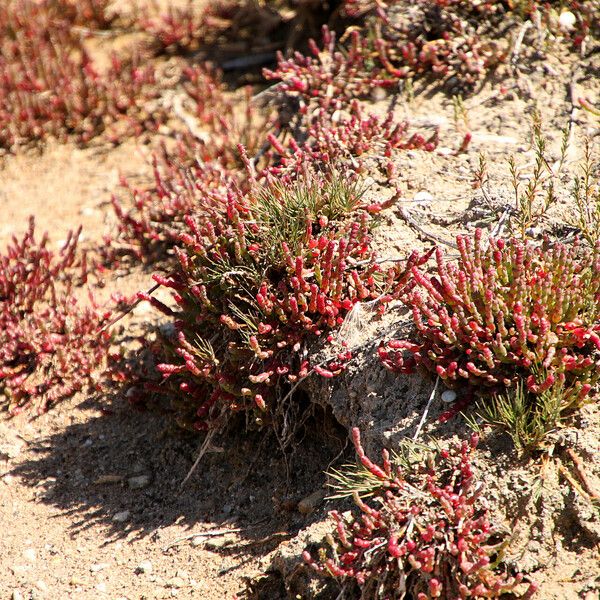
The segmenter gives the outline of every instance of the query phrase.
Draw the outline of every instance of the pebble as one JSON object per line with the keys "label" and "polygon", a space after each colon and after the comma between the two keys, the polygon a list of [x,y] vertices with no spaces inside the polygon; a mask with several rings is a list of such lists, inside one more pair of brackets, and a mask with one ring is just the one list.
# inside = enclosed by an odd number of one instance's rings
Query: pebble
{"label": "pebble", "polygon": [[31,562],[35,562],[37,557],[35,549],[31,548],[26,548],[22,553],[23,557],[28,561]]}
{"label": "pebble", "polygon": [[120,523],[124,522],[128,520],[130,515],[130,511],[127,510],[116,513],[113,517],[112,519],[114,522],[118,522]]}
{"label": "pebble", "polygon": [[452,390],[446,390],[441,394],[441,398],[443,402],[447,403],[451,403],[455,401],[457,397],[456,391]]}
{"label": "pebble", "polygon": [[111,566],[107,563],[97,563],[92,565],[91,564],[90,570],[92,573],[96,573],[101,571]]}
{"label": "pebble", "polygon": [[46,592],[48,591],[48,587],[46,583],[42,580],[38,580],[35,584],[36,588],[42,592]]}
{"label": "pebble", "polygon": [[416,202],[420,203],[424,203],[433,201],[433,195],[426,191],[419,191],[414,195],[413,200]]}
{"label": "pebble", "polygon": [[185,582],[183,578],[177,576],[170,579],[166,582],[166,586],[172,588],[178,589],[183,587],[185,586]]}
{"label": "pebble", "polygon": [[24,443],[16,443],[14,444],[0,444],[0,458],[3,460],[10,460],[16,458],[21,452],[25,445]]}
{"label": "pebble", "polygon": [[105,583],[103,582],[99,582],[95,587],[97,591],[104,593],[107,591],[107,587]]}
{"label": "pebble", "polygon": [[559,19],[559,23],[561,28],[566,31],[570,31],[573,30],[577,20],[576,16],[570,11],[565,11],[561,13]]}
{"label": "pebble", "polygon": [[208,540],[205,539],[205,548],[208,550],[219,550],[230,545],[235,542],[236,538],[235,534],[227,534],[222,536],[212,538]]}
{"label": "pebble", "polygon": [[141,475],[137,476],[128,478],[128,484],[131,489],[143,489],[149,485],[151,479],[149,475]]}
{"label": "pebble", "polygon": [[312,513],[323,500],[325,496],[325,490],[317,490],[317,491],[302,499],[298,504],[298,511],[302,514],[308,515],[308,514]]}
{"label": "pebble", "polygon": [[448,156],[454,154],[455,151],[453,149],[446,147],[438,147],[437,149],[437,153],[442,156]]}
{"label": "pebble", "polygon": [[11,598],[13,599],[11,600],[23,600],[23,596],[21,592],[17,590],[13,590]]}
{"label": "pebble", "polygon": [[153,566],[152,568],[152,563],[149,561],[143,561],[136,567],[135,572],[135,573],[142,574],[149,574],[152,572]]}

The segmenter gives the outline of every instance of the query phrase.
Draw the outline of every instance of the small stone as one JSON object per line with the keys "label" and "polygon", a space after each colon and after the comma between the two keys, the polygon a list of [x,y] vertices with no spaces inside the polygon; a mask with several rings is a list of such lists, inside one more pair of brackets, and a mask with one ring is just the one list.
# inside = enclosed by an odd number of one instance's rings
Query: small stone
{"label": "small stone", "polygon": [[178,589],[183,587],[185,586],[185,582],[181,577],[177,577],[177,576],[170,579],[166,582],[166,586],[172,588]]}
{"label": "small stone", "polygon": [[386,90],[383,89],[383,87],[374,87],[371,91],[371,98],[373,102],[383,102],[386,98],[387,97]]}
{"label": "small stone", "polygon": [[0,444],[0,459],[5,460],[10,460],[16,458],[21,452],[25,445],[22,441],[21,443],[7,444]]}
{"label": "small stone", "polygon": [[14,575],[22,575],[26,573],[31,570],[32,567],[29,565],[14,565],[10,568]]}
{"label": "small stone", "polygon": [[130,511],[126,510],[117,513],[113,516],[112,521],[122,523],[128,520],[130,515]]}
{"label": "small stone", "polygon": [[565,31],[571,31],[574,27],[576,23],[577,19],[573,13],[569,11],[565,11],[560,14],[559,21],[560,27]]}
{"label": "small stone", "polygon": [[424,203],[433,201],[433,195],[426,191],[419,191],[414,195],[413,200],[416,202],[420,203]]}
{"label": "small stone", "polygon": [[23,557],[28,561],[31,562],[35,562],[37,557],[35,549],[31,548],[26,548],[22,553]]}
{"label": "small stone", "polygon": [[11,600],[23,600],[23,596],[20,591],[16,590],[13,590],[11,598],[13,599]]}
{"label": "small stone", "polygon": [[81,586],[85,585],[85,581],[80,578],[81,577],[73,576],[70,580],[69,584],[72,586]]}
{"label": "small stone", "polygon": [[131,489],[142,489],[148,486],[151,480],[150,476],[146,475],[141,475],[137,476],[128,478],[128,484]]}
{"label": "small stone", "polygon": [[46,592],[48,591],[48,587],[46,583],[42,580],[38,580],[35,584],[36,588],[42,592]]}
{"label": "small stone", "polygon": [[95,587],[96,590],[100,592],[104,593],[107,591],[107,587],[105,583],[103,582],[99,582]]}
{"label": "small stone", "polygon": [[317,491],[302,499],[298,504],[298,511],[302,514],[308,515],[308,514],[312,513],[323,500],[325,496],[325,490],[317,490]]}
{"label": "small stone", "polygon": [[455,401],[457,397],[456,391],[452,390],[446,390],[441,394],[441,398],[443,402],[447,403],[451,403]]}
{"label": "small stone", "polygon": [[209,550],[217,551],[234,543],[237,537],[233,534],[227,534],[222,536],[216,537],[206,540],[205,547],[208,551]]}
{"label": "small stone", "polygon": [[96,573],[101,571],[111,566],[107,563],[97,563],[92,565],[91,564],[90,570],[92,573]]}
{"label": "small stone", "polygon": [[448,156],[453,154],[456,152],[452,149],[447,147],[438,147],[437,149],[437,153],[442,156]]}
{"label": "small stone", "polygon": [[153,566],[152,568],[152,563],[149,561],[143,561],[136,567],[135,572],[135,573],[140,574],[149,574],[152,572]]}

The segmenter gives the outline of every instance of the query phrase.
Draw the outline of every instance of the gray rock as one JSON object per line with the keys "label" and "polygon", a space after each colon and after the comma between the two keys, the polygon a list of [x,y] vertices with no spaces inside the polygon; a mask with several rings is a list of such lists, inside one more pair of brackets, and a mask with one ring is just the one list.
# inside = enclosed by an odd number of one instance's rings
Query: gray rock
{"label": "gray rock", "polygon": [[126,510],[117,513],[113,516],[112,521],[122,523],[128,520],[130,516],[130,511]]}
{"label": "gray rock", "polygon": [[150,484],[151,478],[149,475],[141,475],[137,476],[131,477],[128,480],[128,484],[131,489],[142,489],[146,487]]}
{"label": "gray rock", "polygon": [[325,490],[317,490],[308,496],[302,499],[298,504],[298,511],[302,514],[308,515],[315,511],[316,509],[322,502],[325,497]]}

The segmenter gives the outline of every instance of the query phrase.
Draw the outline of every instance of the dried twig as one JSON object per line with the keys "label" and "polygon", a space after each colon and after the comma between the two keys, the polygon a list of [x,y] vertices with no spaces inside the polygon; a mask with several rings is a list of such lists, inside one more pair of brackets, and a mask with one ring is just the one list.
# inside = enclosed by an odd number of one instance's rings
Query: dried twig
{"label": "dried twig", "polygon": [[571,447],[565,450],[567,454],[571,459],[574,465],[574,469],[584,488],[590,497],[598,501],[600,500],[600,495],[594,489],[585,473],[585,469],[581,461],[581,459],[575,452]]}
{"label": "dried twig", "polygon": [[180,485],[180,489],[183,488],[197,467],[203,457],[209,449],[212,439],[217,431],[216,429],[211,429],[207,434],[200,448],[199,453],[197,457],[192,466],[183,480]]}
{"label": "dried twig", "polygon": [[514,45],[511,59],[511,63],[515,66],[518,61],[520,51],[526,31],[533,25],[530,20],[524,22],[515,41]]}
{"label": "dried twig", "polygon": [[440,243],[457,250],[458,246],[452,241],[443,239],[423,229],[414,219],[409,213],[406,207],[400,207],[399,210],[401,216],[405,221],[405,222],[419,233],[425,237],[437,243]]}
{"label": "dried twig", "polygon": [[564,465],[560,464],[558,468],[560,473],[561,473],[576,492],[585,499],[592,503],[596,502],[599,500],[586,492],[582,487],[575,479],[572,474],[568,471]]}
{"label": "dried twig", "polygon": [[[107,330],[123,318],[128,314],[133,311],[138,304],[144,300],[143,298],[138,298],[135,302],[128,307],[122,311],[115,317],[105,324],[100,330],[100,332]],[[161,285],[157,283],[150,288],[144,294],[149,295],[155,291]]]}
{"label": "dried twig", "polygon": [[185,541],[200,537],[214,537],[221,536],[242,531],[242,528],[234,528],[232,529],[224,528],[222,529],[216,529],[200,532],[193,533],[176,539],[170,542],[162,548],[162,552],[167,552],[171,548],[176,546]]}
{"label": "dried twig", "polygon": [[431,393],[426,406],[419,423],[413,437],[413,441],[417,440],[420,434],[425,422],[431,405],[435,397],[435,396],[440,379],[438,375],[435,382],[434,387]]}

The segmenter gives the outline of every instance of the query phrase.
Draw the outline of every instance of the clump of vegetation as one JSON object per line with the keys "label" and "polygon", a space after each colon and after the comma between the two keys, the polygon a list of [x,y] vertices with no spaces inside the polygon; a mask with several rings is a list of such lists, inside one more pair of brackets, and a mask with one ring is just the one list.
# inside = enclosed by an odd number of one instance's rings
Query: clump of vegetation
{"label": "clump of vegetation", "polygon": [[444,449],[415,445],[406,445],[402,454],[392,456],[384,449],[382,466],[375,464],[366,455],[362,447],[358,429],[353,429],[353,439],[360,463],[331,474],[336,481],[337,497],[353,496],[357,509],[350,517],[332,510],[335,529],[328,537],[328,546],[320,549],[316,559],[308,552],[304,553],[304,560],[322,575],[336,578],[344,589],[365,600],[411,597],[419,600],[511,597],[523,600],[533,597],[539,587],[533,583],[525,583],[523,575],[511,573],[503,563],[503,554],[506,544],[502,539],[502,532],[489,521],[483,501],[485,488],[477,479],[471,461],[478,437]]}
{"label": "clump of vegetation", "polygon": [[[172,309],[153,302],[173,318],[174,329],[167,343],[168,357],[158,367],[165,379],[162,390],[172,396],[195,429],[205,429],[230,410],[255,409],[263,422],[269,421],[280,408],[275,400],[286,385],[306,377],[312,370],[328,378],[340,373],[351,356],[347,348],[338,349],[325,364],[311,364],[308,352],[311,345],[338,329],[357,302],[385,301],[384,292],[401,284],[404,269],[382,270],[371,247],[371,221],[358,184],[345,180],[340,174],[300,173],[292,184],[282,184],[269,176],[262,184],[254,182],[247,193],[232,188],[222,195],[210,195],[197,209],[195,215],[185,217],[188,230],[179,234],[180,245],[174,249],[180,264],[169,277],[154,276],[157,282],[173,289],[177,307]],[[419,264],[415,254],[409,264]]]}
{"label": "clump of vegetation", "polygon": [[192,0],[188,0],[186,5],[175,7],[169,6],[166,12],[149,9],[142,10],[139,22],[141,29],[152,35],[157,51],[178,52],[187,52],[201,48],[205,50],[216,47],[224,54],[239,53],[241,49],[259,56],[255,64],[250,58],[249,65],[264,64],[265,60],[270,61],[274,48],[289,49],[304,43],[307,37],[318,33],[319,24],[335,21],[340,24],[365,12],[356,9],[354,0],[272,0],[260,2],[253,0],[220,0],[211,2],[200,8]]}
{"label": "clump of vegetation", "polygon": [[514,389],[518,382],[524,381],[527,408],[524,414],[534,421],[548,410],[560,416],[568,414],[585,402],[600,376],[600,246],[588,249],[577,244],[568,247],[560,244],[537,246],[530,241],[494,239],[484,242],[480,229],[473,238],[457,236],[460,257],[456,263],[446,261],[441,250],[437,250],[434,276],[428,275],[417,268],[411,270],[417,287],[405,298],[412,310],[417,336],[414,341],[392,340],[378,350],[385,366],[395,371],[408,372],[419,366],[437,375],[449,385],[467,384],[480,395],[491,395],[482,402],[496,410],[496,395]]}
{"label": "clump of vegetation", "polygon": [[270,173],[280,176],[286,172],[293,174],[299,172],[306,161],[322,163],[333,169],[341,164],[359,174],[367,170],[367,159],[376,163],[381,170],[387,174],[392,173],[394,169],[391,159],[394,150],[418,149],[430,152],[437,148],[437,131],[427,139],[419,132],[409,134],[409,126],[407,121],[397,121],[391,110],[383,120],[362,110],[358,102],[354,101],[347,108],[344,114],[333,117],[330,109],[321,102],[319,109],[315,111],[314,116],[306,117],[306,138],[301,145],[293,139],[285,146],[272,134],[267,137],[276,154],[270,157],[269,165],[264,169]]}
{"label": "clump of vegetation", "polygon": [[[329,111],[323,110],[306,119],[304,139],[299,143],[274,126],[271,120],[258,118],[248,95],[237,101],[225,93],[217,72],[206,66],[188,70],[185,75],[189,79],[184,85],[193,100],[194,116],[200,127],[196,137],[186,136],[172,149],[154,154],[154,183],[146,189],[133,188],[122,182],[131,200],[127,201],[115,196],[113,202],[119,229],[116,239],[109,244],[109,261],[122,250],[143,260],[166,256],[179,241],[179,234],[186,229],[185,217],[226,194],[233,187],[247,193],[252,180],[263,181],[273,178],[291,186],[306,169],[319,163],[321,171],[347,170],[352,178],[365,172],[367,159],[378,162],[382,172],[393,172],[392,155],[395,150],[415,149],[433,151],[438,143],[435,134],[428,139],[418,132],[409,134],[407,122],[396,122],[391,112],[383,119],[366,113],[354,102],[344,116],[333,119]],[[247,168],[242,156],[249,153],[253,156]],[[368,210],[375,212],[384,206],[374,202]]]}
{"label": "clump of vegetation", "polygon": [[497,31],[529,19],[545,31],[569,38],[580,46],[590,34],[595,35],[600,28],[600,11],[590,2],[571,2],[568,22],[560,19],[557,11],[566,3],[466,1],[419,0],[409,7],[403,2],[346,2],[345,13],[363,17],[362,27],[354,28],[343,36],[344,42],[337,46],[335,34],[324,26],[321,48],[314,42],[310,43],[310,56],[296,52],[290,59],[280,56],[276,70],[265,70],[266,79],[279,80],[281,91],[309,99],[318,96],[326,96],[332,101],[338,102],[368,95],[376,87],[390,88],[400,81],[421,77],[437,80],[453,91],[469,92],[501,64],[507,62],[511,55],[509,43],[498,40]]}
{"label": "clump of vegetation", "polygon": [[247,188],[245,167],[238,148],[240,143],[252,153],[258,153],[271,121],[258,115],[250,99],[251,89],[245,89],[240,99],[227,94],[219,72],[208,65],[189,67],[183,71],[183,86],[189,102],[189,111],[181,115],[190,122],[188,130],[181,135],[174,147],[161,147],[153,156],[153,183],[144,188],[131,186],[126,180],[122,181],[125,193],[113,196],[112,203],[118,222],[118,231],[113,239],[107,238],[106,262],[113,262],[123,253],[134,256],[141,260],[162,259],[177,244],[179,234],[187,228],[184,217],[195,212],[212,196],[225,194],[229,188],[236,187],[243,190]]}
{"label": "clump of vegetation", "polygon": [[80,230],[69,236],[59,255],[49,250],[47,235],[39,242],[35,240],[34,222],[32,217],[27,234],[20,240],[14,239],[4,255],[0,255],[0,392],[1,404],[8,407],[13,414],[33,405],[40,414],[59,401],[70,396],[90,383],[94,372],[106,355],[109,338],[99,330],[107,316],[101,312],[93,301],[86,307],[81,307],[74,296],[75,289],[87,281],[87,269],[85,257],[78,250],[77,242]]}
{"label": "clump of vegetation", "polygon": [[[52,136],[61,139],[71,135],[82,144],[104,132],[111,141],[119,142],[125,134],[139,134],[146,130],[154,130],[163,116],[160,110],[151,115],[146,109],[147,102],[156,97],[155,70],[134,57],[125,60],[113,55],[110,67],[104,72],[97,68],[88,52],[81,36],[74,30],[74,22],[67,19],[70,13],[59,9],[54,3],[11,0],[0,7],[0,141],[0,147],[8,150]],[[76,21],[79,7],[72,16]]]}

